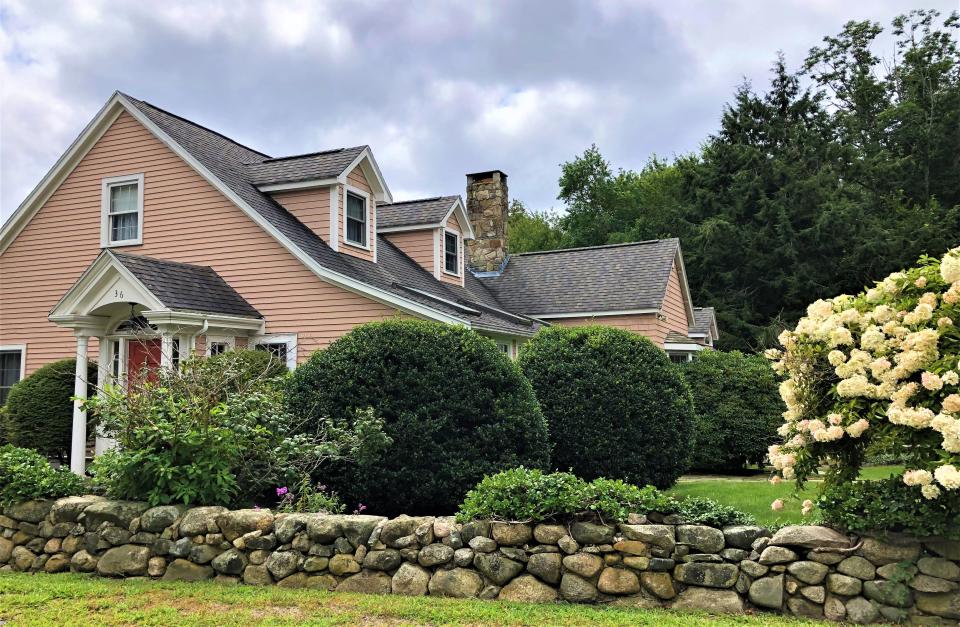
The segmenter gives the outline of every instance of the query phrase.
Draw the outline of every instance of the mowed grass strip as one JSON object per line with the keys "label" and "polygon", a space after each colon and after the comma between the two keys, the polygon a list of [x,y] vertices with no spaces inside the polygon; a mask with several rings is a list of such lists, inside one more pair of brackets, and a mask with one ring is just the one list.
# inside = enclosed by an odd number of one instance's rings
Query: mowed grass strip
{"label": "mowed grass strip", "polygon": [[[803,516],[800,511],[802,500],[807,499],[815,499],[820,484],[816,481],[807,482],[803,491],[796,492],[793,482],[784,481],[777,485],[769,483],[767,474],[747,477],[705,477],[701,479],[694,476],[686,477],[668,491],[673,495],[687,497],[706,497],[753,515],[761,525],[776,526],[787,524],[811,524],[815,522],[812,516]],[[859,477],[864,480],[884,479],[903,470],[902,466],[876,466],[864,468]],[[778,512],[773,511],[769,505],[777,498],[785,499],[785,508]]]}
{"label": "mowed grass strip", "polygon": [[273,625],[299,624],[322,625],[641,625],[676,627],[695,625],[800,627],[824,626],[828,623],[783,617],[772,614],[713,616],[708,614],[564,604],[525,604],[488,601],[335,593],[313,590],[291,590],[274,587],[225,586],[210,582],[188,583],[112,580],[77,574],[59,575],[4,573],[0,575],[0,624],[23,625]]}

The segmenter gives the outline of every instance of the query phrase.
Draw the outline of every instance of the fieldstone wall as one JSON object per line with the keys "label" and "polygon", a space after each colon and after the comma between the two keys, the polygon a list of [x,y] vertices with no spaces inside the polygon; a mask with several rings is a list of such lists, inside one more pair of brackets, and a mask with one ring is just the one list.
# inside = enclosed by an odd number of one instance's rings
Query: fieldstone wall
{"label": "fieldstone wall", "polygon": [[535,525],[478,521],[460,525],[449,517],[384,517],[361,515],[274,514],[267,510],[228,510],[222,507],[159,506],[85,496],[49,501],[31,501],[6,508],[0,519],[0,572],[88,572],[111,577],[143,577],[192,581],[210,579],[226,584],[271,585],[356,592],[547,602],[608,603],[620,606],[701,609],[713,612],[770,611],[853,623],[896,622],[955,625],[960,616],[960,542],[940,539],[852,538],[822,526],[789,526],[773,534],[763,527],[739,526],[723,528],[686,524],[672,516],[632,516],[628,524],[612,526],[583,521]]}

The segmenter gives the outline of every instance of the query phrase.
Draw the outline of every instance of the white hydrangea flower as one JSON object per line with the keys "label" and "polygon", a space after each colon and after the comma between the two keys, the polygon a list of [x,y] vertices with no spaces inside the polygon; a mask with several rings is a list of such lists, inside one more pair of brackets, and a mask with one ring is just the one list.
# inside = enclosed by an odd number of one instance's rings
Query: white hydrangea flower
{"label": "white hydrangea flower", "polygon": [[941,261],[940,270],[941,276],[946,283],[954,283],[960,280],[960,247],[948,251]]}
{"label": "white hydrangea flower", "polygon": [[949,490],[954,490],[960,488],[960,470],[951,464],[947,464],[936,468],[933,474],[936,480],[940,485]]}

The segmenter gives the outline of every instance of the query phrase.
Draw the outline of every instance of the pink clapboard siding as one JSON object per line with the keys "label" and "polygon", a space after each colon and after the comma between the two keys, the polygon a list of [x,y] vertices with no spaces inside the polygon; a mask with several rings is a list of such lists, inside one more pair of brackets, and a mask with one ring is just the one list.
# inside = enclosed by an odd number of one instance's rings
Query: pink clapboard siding
{"label": "pink clapboard siding", "polygon": [[431,274],[435,273],[435,235],[436,229],[423,229],[412,231],[403,231],[386,234],[386,238],[403,252]]}

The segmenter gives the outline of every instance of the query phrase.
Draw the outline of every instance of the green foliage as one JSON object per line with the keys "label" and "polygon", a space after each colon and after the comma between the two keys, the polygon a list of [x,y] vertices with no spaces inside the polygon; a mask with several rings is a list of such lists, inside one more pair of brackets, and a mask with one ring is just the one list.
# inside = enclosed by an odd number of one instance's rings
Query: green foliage
{"label": "green foliage", "polygon": [[579,476],[589,479],[606,476],[641,485],[650,484],[662,488],[668,487],[686,470],[693,436],[693,407],[688,386],[663,351],[638,334],[608,327],[558,327],[544,328],[521,348],[518,362],[533,386],[542,409],[549,422],[554,467],[567,468]]}
{"label": "green foliage", "polygon": [[766,359],[760,356],[748,355],[739,352],[701,351],[694,360],[683,364],[684,376],[692,391],[696,413],[696,434],[691,463],[692,469],[724,473],[740,471],[747,464],[761,464],[766,456],[768,446],[778,441],[777,429],[782,423],[782,414],[785,408],[778,391],[778,382]]}
{"label": "green foliage", "polygon": [[312,471],[324,460],[348,458],[365,462],[387,443],[379,420],[367,409],[357,409],[351,417],[319,418],[307,429],[286,408],[281,390],[263,378],[251,376],[232,359],[210,360],[195,358],[184,362],[178,370],[158,370],[156,380],[132,381],[127,390],[110,389],[103,398],[89,399],[88,408],[99,417],[105,434],[118,440],[119,448],[97,458],[91,472],[112,497],[149,501],[153,505],[168,503],[246,505],[262,499],[278,485],[285,485]]}
{"label": "green foliage", "polygon": [[485,477],[474,489],[470,490],[460,507],[457,517],[462,522],[470,520],[495,520],[535,522],[568,518],[576,515],[593,514],[607,522],[625,522],[630,513],[655,511],[672,505],[672,499],[663,495],[653,486],[638,487],[619,480],[600,478],[588,483],[572,474],[563,472],[545,473],[539,470],[520,467]]}
{"label": "green foliage", "polygon": [[345,511],[345,506],[336,493],[328,491],[325,485],[313,483],[309,476],[305,476],[298,484],[291,489],[286,486],[276,488],[277,496],[281,498],[276,508],[278,512],[289,513],[315,513],[340,514]]}
{"label": "green foliage", "polygon": [[596,245],[668,237],[680,237],[694,302],[715,306],[722,335],[719,346],[752,351],[770,345],[781,328],[798,320],[807,304],[826,295],[855,292],[870,279],[904,267],[923,254],[939,255],[955,244],[960,227],[960,172],[956,160],[960,145],[960,63],[956,34],[960,21],[954,12],[939,24],[937,11],[915,11],[892,21],[893,58],[881,58],[874,50],[886,37],[877,23],[852,21],[811,51],[798,72],[791,72],[782,56],[774,61],[769,86],[756,91],[749,83],[739,87],[722,113],[719,127],[698,152],[665,162],[654,157],[640,172],[615,170],[595,145],[561,166],[560,196],[568,211],[557,227],[563,247]]}
{"label": "green foliage", "polygon": [[34,450],[15,447],[9,444],[0,447],[0,508],[26,500],[41,499],[53,499],[65,496],[83,494],[86,485],[82,478],[63,468],[54,469],[45,458]]}
{"label": "green foliage", "polygon": [[[44,365],[11,388],[5,406],[5,424],[8,441],[15,446],[33,449],[47,456],[55,456],[62,461],[66,459],[71,444],[76,359],[65,359]],[[90,362],[87,371],[88,390],[92,390],[96,381],[96,363]]]}
{"label": "green foliage", "polygon": [[663,508],[669,513],[677,514],[686,522],[721,527],[729,525],[751,525],[756,524],[755,518],[751,515],[732,507],[721,504],[709,498],[701,497],[690,497],[675,501],[672,505]]}
{"label": "green foliage", "polygon": [[960,510],[960,493],[948,490],[935,500],[924,499],[915,488],[905,485],[900,477],[893,477],[885,480],[849,482],[828,487],[817,501],[824,521],[828,524],[853,533],[885,531],[901,532],[916,536],[933,536],[940,535],[960,539],[960,529],[957,525],[957,514]]}
{"label": "green foliage", "polygon": [[509,249],[511,253],[557,249],[563,247],[562,233],[559,227],[557,216],[549,213],[528,210],[521,201],[515,200],[511,203],[508,221],[509,243]]}
{"label": "green foliage", "polygon": [[489,340],[469,330],[445,324],[408,320],[394,320],[358,326],[326,349],[316,352],[292,374],[288,387],[288,406],[309,424],[326,415],[346,415],[358,407],[371,407],[384,422],[384,430],[393,442],[374,465],[364,466],[330,463],[322,467],[322,480],[350,503],[364,501],[373,513],[386,515],[453,512],[462,496],[485,475],[521,465],[538,468],[546,466],[549,458],[547,428],[531,387],[516,365]]}
{"label": "green foliage", "polygon": [[230,380],[236,389],[242,389],[261,382],[265,383],[289,375],[286,364],[271,353],[264,350],[240,349],[227,351],[207,359],[209,366],[227,371]]}

